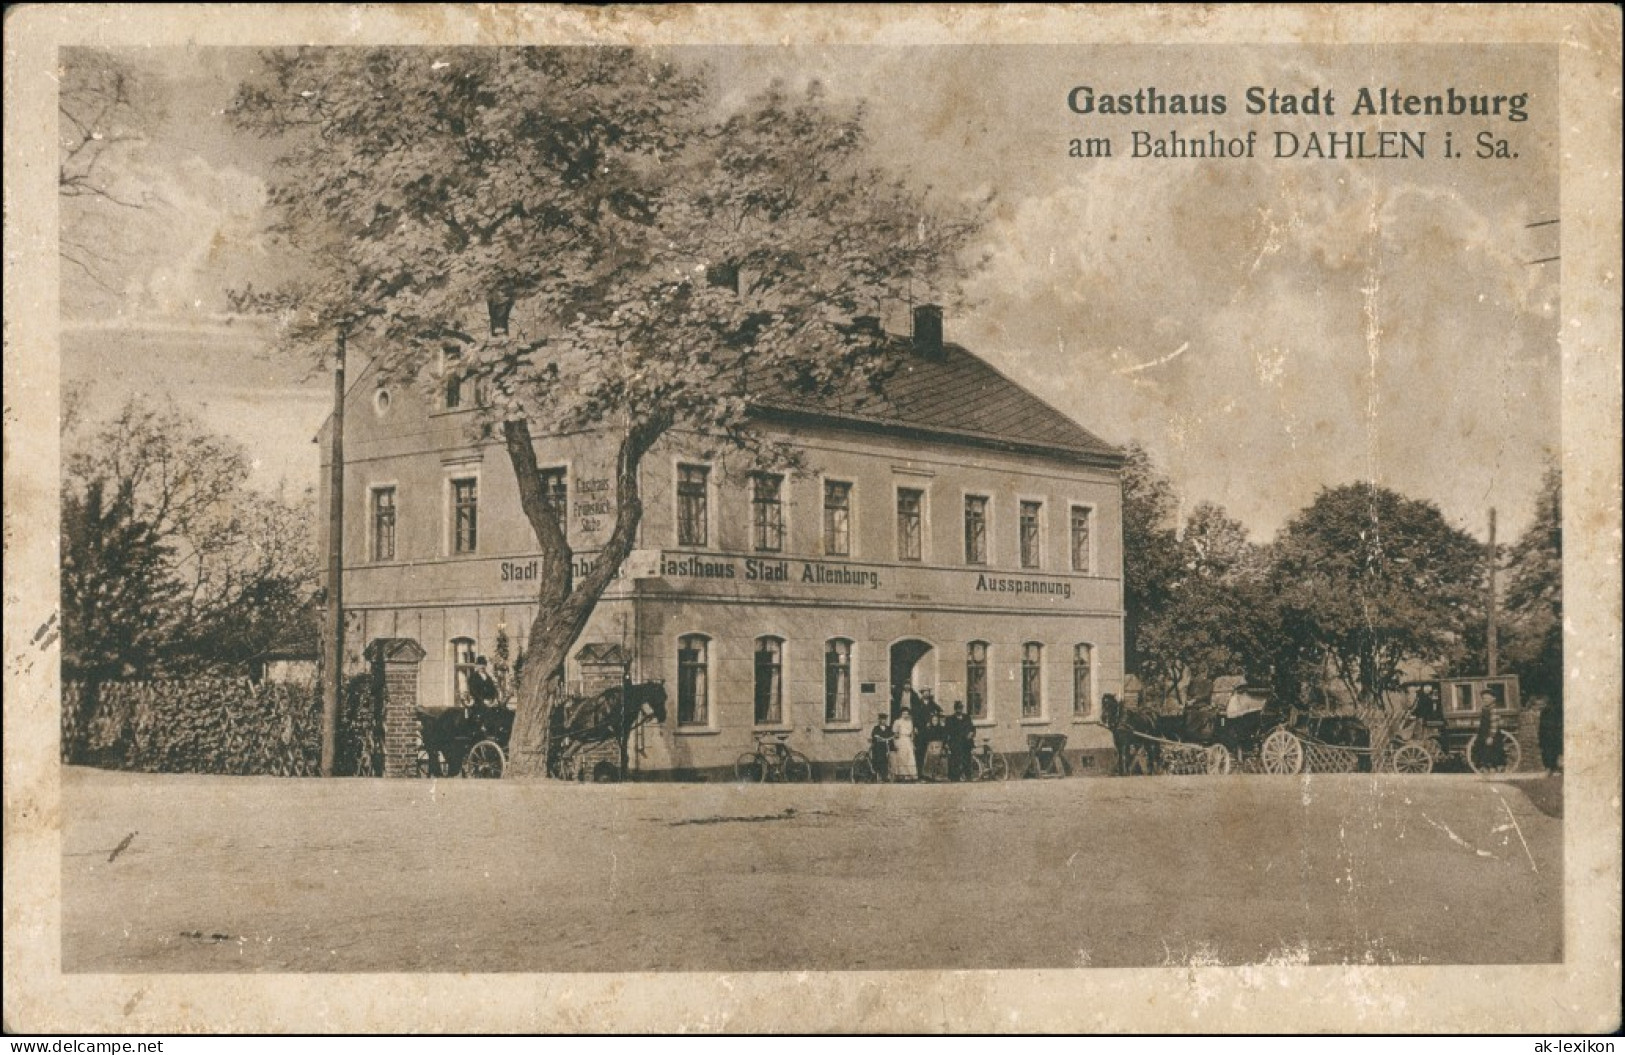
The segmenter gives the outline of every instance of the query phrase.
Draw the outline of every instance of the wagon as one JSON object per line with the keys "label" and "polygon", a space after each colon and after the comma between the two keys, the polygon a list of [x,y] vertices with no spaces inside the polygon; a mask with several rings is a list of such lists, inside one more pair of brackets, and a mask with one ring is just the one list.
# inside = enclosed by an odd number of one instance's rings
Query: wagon
{"label": "wagon", "polygon": [[[1475,772],[1518,769],[1521,759],[1521,745],[1507,727],[1516,725],[1522,712],[1518,679],[1514,676],[1486,676],[1410,682],[1403,686],[1410,700],[1406,715],[1400,724],[1391,751],[1391,765],[1395,772],[1417,774],[1429,773],[1441,763],[1451,761],[1464,763]],[[1479,732],[1487,708],[1498,727],[1499,744],[1485,744]]]}
{"label": "wagon", "polygon": [[418,776],[460,775],[466,777],[492,779],[501,777],[506,765],[506,751],[514,720],[514,712],[507,705],[487,707],[421,708],[417,710],[420,741],[416,764]]}

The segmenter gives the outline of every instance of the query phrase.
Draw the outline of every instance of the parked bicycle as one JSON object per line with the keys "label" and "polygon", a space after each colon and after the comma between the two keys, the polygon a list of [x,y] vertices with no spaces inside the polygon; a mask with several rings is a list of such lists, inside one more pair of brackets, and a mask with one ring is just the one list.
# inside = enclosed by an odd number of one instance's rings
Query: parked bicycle
{"label": "parked bicycle", "polygon": [[800,783],[810,781],[812,776],[811,762],[806,756],[788,745],[787,741],[790,734],[786,732],[757,732],[753,734],[755,749],[742,755],[736,761],[736,777],[741,783],[772,782]]}
{"label": "parked bicycle", "polygon": [[978,780],[1004,781],[1008,779],[1009,771],[1008,763],[1003,756],[995,752],[990,741],[982,738],[972,756],[975,763]]}

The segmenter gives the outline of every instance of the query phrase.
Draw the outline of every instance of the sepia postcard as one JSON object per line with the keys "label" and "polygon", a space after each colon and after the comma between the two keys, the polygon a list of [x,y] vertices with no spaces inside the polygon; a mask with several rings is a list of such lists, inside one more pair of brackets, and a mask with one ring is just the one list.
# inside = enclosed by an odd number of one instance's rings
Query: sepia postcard
{"label": "sepia postcard", "polygon": [[5,1027],[13,1033],[542,1032],[1602,1033],[1620,1027],[1620,12],[1614,7],[738,7],[64,5],[11,8],[6,33]]}

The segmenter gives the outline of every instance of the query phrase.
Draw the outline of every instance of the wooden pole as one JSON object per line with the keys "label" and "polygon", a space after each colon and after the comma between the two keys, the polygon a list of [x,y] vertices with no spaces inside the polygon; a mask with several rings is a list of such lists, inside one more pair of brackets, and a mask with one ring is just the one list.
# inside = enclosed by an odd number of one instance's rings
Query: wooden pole
{"label": "wooden pole", "polygon": [[1487,659],[1487,674],[1495,677],[1498,673],[1498,641],[1496,615],[1497,605],[1497,571],[1496,510],[1492,507],[1489,511],[1489,540],[1488,549],[1489,563],[1488,586]]}
{"label": "wooden pole", "polygon": [[343,558],[344,458],[343,442],[346,357],[346,339],[342,331],[336,339],[334,369],[334,404],[331,419],[332,430],[329,498],[327,602],[328,638],[328,666],[323,698],[322,731],[320,772],[322,777],[333,777],[336,757],[339,709],[343,698],[344,670]]}

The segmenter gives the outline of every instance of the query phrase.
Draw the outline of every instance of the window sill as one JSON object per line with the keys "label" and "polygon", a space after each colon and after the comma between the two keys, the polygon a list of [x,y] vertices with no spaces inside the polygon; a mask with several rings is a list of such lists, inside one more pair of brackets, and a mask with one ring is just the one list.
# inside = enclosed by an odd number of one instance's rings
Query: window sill
{"label": "window sill", "polygon": [[1072,718],[1072,724],[1077,725],[1097,725],[1101,724],[1098,718],[1090,717],[1083,717],[1081,716]]}
{"label": "window sill", "polygon": [[863,731],[861,725],[845,724],[825,724],[821,728],[824,733],[855,733]]}
{"label": "window sill", "polygon": [[695,726],[678,726],[674,731],[674,735],[681,736],[709,736],[720,735],[721,729],[713,727],[693,725]]}
{"label": "window sill", "polygon": [[1051,719],[1046,717],[1030,717],[1021,719],[1018,723],[1022,726],[1046,726],[1051,724]]}

